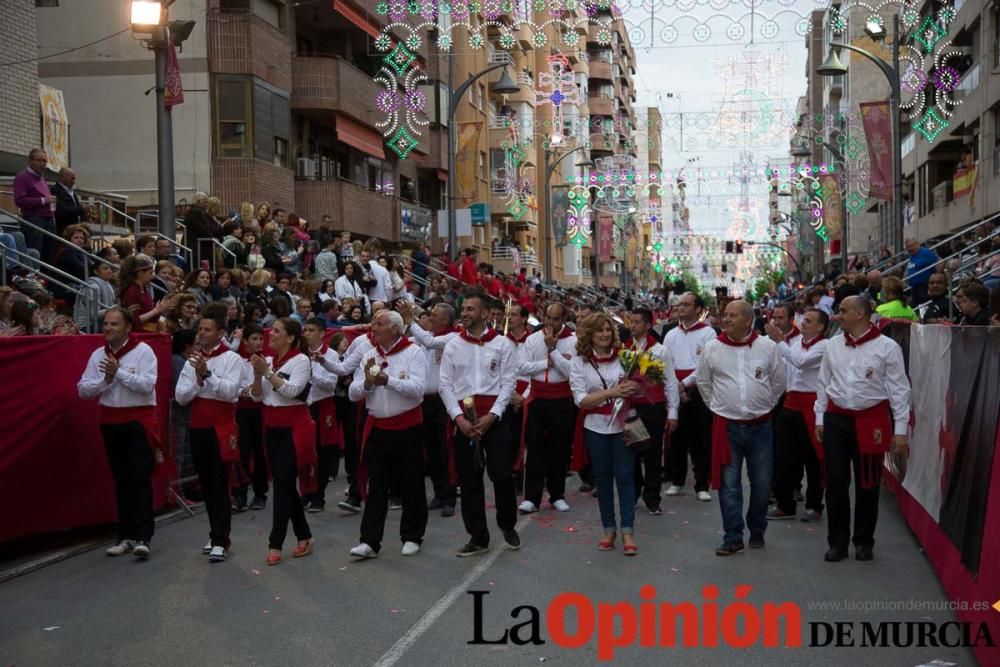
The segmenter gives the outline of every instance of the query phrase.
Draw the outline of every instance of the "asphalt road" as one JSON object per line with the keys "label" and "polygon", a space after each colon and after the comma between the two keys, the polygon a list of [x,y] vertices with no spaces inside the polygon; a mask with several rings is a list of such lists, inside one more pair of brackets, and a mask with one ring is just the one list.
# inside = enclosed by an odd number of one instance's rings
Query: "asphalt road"
{"label": "asphalt road", "polygon": [[[948,610],[838,610],[813,608],[815,604],[852,603],[946,602],[945,593],[895,507],[894,497],[883,491],[874,562],[824,563],[825,523],[782,522],[769,527],[766,548],[723,559],[712,554],[722,531],[718,503],[700,503],[690,494],[664,499],[664,515],[655,518],[637,509],[638,557],[625,559],[620,549],[599,553],[595,547],[600,534],[596,499],[570,492],[571,512],[562,514],[549,508],[521,520],[522,550],[502,551],[496,529],[493,552],[476,558],[458,559],[453,552],[466,541],[459,514],[445,520],[432,511],[423,552],[409,559],[399,555],[398,512],[390,512],[382,554],[375,560],[354,563],[347,551],[357,540],[360,517],[333,510],[308,516],[317,542],[315,554],[303,559],[290,559],[291,534],[282,564],[268,568],[264,562],[271,510],[234,516],[231,554],[228,562],[210,565],[200,551],[208,532],[205,514],[161,527],[154,541],[150,561],[106,557],[101,548],[0,584],[0,665],[473,665],[598,664],[598,632],[578,649],[558,647],[548,629],[545,611],[554,597],[565,592],[581,593],[597,603],[625,601],[637,608],[642,585],[655,586],[654,602],[676,604],[690,600],[706,615],[703,586],[718,586],[719,617],[735,599],[737,585],[753,586],[745,600],[758,610],[767,602],[795,601],[802,612],[802,648],[765,648],[759,641],[749,648],[668,648],[633,645],[613,652],[615,662],[639,665],[841,665],[918,666],[935,660],[962,665],[976,665],[972,651],[964,648],[810,648],[811,622],[853,621],[853,639],[861,644],[861,621],[955,621]],[[469,590],[490,592],[482,597],[482,639],[497,640],[509,626],[530,620],[528,609],[511,618],[513,608],[526,604],[539,609],[539,644],[469,645],[474,635],[474,597]],[[566,615],[566,634],[576,633],[576,611]],[[609,625],[609,633],[628,631],[620,620]],[[341,481],[331,483],[328,499],[343,490]],[[516,636],[527,640],[529,624]]]}

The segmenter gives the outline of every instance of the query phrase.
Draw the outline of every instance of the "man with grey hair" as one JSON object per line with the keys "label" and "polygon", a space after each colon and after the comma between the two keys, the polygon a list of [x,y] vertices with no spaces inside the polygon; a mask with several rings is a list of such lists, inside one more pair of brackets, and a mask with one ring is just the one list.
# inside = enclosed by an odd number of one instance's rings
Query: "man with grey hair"
{"label": "man with grey hair", "polygon": [[349,397],[355,401],[365,399],[368,411],[362,440],[358,471],[358,487],[365,502],[359,544],[350,550],[352,556],[362,559],[375,558],[380,550],[389,503],[390,485],[394,486],[403,501],[400,528],[403,556],[412,556],[420,551],[428,517],[424,486],[423,453],[419,444],[423,420],[421,406],[425,393],[426,359],[421,349],[413,345],[403,334],[404,322],[400,314],[392,311],[382,311],[373,319],[371,327],[374,347],[365,354],[349,388]]}
{"label": "man with grey hair", "polygon": [[746,518],[750,533],[750,548],[763,548],[767,521],[767,508],[773,470],[773,443],[770,415],[785,390],[786,382],[785,369],[774,342],[753,332],[754,311],[750,304],[740,299],[728,303],[723,316],[723,333],[706,345],[696,372],[698,389],[713,415],[711,471],[712,486],[718,489],[725,536],[715,553],[719,556],[728,556],[742,551],[744,534],[742,468],[745,459],[750,483],[750,495]]}
{"label": "man with grey hair", "polygon": [[423,405],[423,439],[426,456],[435,496],[428,505],[429,510],[440,510],[442,517],[454,516],[457,496],[456,486],[450,481],[446,439],[446,430],[450,421],[447,412],[438,392],[441,360],[444,348],[458,333],[455,323],[457,316],[454,307],[446,303],[439,303],[432,308],[430,316],[432,328],[430,332],[422,328],[414,319],[414,305],[409,302],[400,302],[399,307],[404,320],[409,328],[407,332],[413,340],[425,350],[427,370]]}
{"label": "man with grey hair", "polygon": [[56,185],[53,190],[53,194],[56,198],[55,218],[57,233],[61,236],[67,226],[87,221],[89,214],[87,207],[83,205],[79,197],[75,192],[76,172],[68,167],[63,167],[58,173]]}

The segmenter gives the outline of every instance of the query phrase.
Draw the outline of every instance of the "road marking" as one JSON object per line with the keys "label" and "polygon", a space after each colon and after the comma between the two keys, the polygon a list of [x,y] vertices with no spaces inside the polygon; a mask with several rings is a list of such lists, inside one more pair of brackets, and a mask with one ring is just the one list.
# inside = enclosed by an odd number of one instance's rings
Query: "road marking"
{"label": "road marking", "polygon": [[[461,596],[466,593],[471,584],[484,574],[496,561],[502,553],[509,551],[505,546],[495,549],[471,571],[467,574],[465,578],[443,596],[385,653],[374,663],[374,667],[393,667],[418,639],[429,630],[433,625],[454,603]],[[531,521],[534,515],[526,515],[515,527],[520,534]]]}

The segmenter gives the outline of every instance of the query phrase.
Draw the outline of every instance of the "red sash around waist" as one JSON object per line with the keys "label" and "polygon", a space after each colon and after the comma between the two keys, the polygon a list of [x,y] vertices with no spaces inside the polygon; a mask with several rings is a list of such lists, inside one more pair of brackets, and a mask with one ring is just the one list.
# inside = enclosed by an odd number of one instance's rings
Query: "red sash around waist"
{"label": "red sash around waist", "polygon": [[593,414],[606,415],[611,416],[613,409],[613,403],[606,403],[599,406],[587,409],[580,409],[577,415],[572,446],[572,452],[571,469],[575,472],[579,472],[583,470],[589,462],[589,458],[585,444],[584,437],[584,423],[587,416]]}
{"label": "red sash around waist", "polygon": [[335,400],[333,396],[320,400],[313,404],[317,407],[319,421],[317,425],[318,429],[318,443],[320,447],[337,446],[342,452],[344,448],[344,438],[343,433],[338,421]]}
{"label": "red sash around waist", "polygon": [[316,427],[305,403],[291,406],[274,406],[262,405],[262,413],[265,429],[274,428],[290,428],[297,461],[300,492],[304,494],[311,494],[317,491],[317,481]]}
{"label": "red sash around waist", "polygon": [[110,425],[137,422],[143,427],[154,458],[154,466],[153,475],[157,474],[160,468],[166,466],[170,461],[169,453],[161,441],[159,425],[155,406],[117,407],[101,406],[100,417],[100,423]]}
{"label": "red sash around waist", "polygon": [[563,399],[572,397],[571,389],[568,381],[560,382],[547,382],[536,380],[531,380],[531,396],[538,399]]}
{"label": "red sash around waist", "polygon": [[731,449],[728,434],[728,425],[732,423],[745,426],[759,425],[769,422],[771,418],[770,414],[766,414],[759,417],[746,420],[731,420],[714,413],[713,412],[712,432],[711,469],[711,488],[720,490],[721,484],[721,470],[723,466],[731,464]]}
{"label": "red sash around waist", "polygon": [[822,462],[824,459],[824,451],[822,445],[817,439],[815,434],[816,428],[816,420],[814,407],[817,393],[812,392],[788,391],[785,395],[783,407],[788,410],[800,413],[804,420],[809,434],[810,440],[816,453],[818,459]]}
{"label": "red sash around waist", "polygon": [[529,382],[525,380],[516,380],[515,390],[517,394],[523,395],[525,391],[529,386]]}
{"label": "red sash around waist", "polygon": [[893,431],[893,425],[888,399],[868,408],[860,410],[850,410],[840,407],[830,399],[827,406],[827,412],[847,416],[854,418],[859,451],[862,458],[860,487],[868,489],[874,487],[878,481],[876,467],[881,465],[881,458],[889,449]]}
{"label": "red sash around waist", "polygon": [[235,404],[219,400],[197,397],[192,401],[190,420],[189,424],[191,428],[206,429],[214,429],[217,438],[221,460],[227,464],[239,461],[238,432],[235,420]]}
{"label": "red sash around waist", "polygon": [[382,418],[376,417],[369,412],[365,421],[357,468],[358,488],[363,501],[367,496],[367,467],[365,461],[365,446],[372,430],[376,429],[392,431],[399,431],[419,426],[423,423],[423,408],[419,405],[396,416]]}
{"label": "red sash around waist", "polygon": [[695,369],[675,369],[674,370],[676,378],[681,381],[685,379],[693,373]]}

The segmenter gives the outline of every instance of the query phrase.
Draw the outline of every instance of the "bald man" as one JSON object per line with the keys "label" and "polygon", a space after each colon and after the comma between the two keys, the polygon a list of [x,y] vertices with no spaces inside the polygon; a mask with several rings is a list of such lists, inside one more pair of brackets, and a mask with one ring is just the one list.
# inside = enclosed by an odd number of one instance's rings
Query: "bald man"
{"label": "bald man", "polygon": [[63,232],[67,226],[88,221],[88,212],[75,192],[76,172],[65,166],[58,172],[57,183],[52,192],[56,199],[55,221],[58,235],[62,236]]}
{"label": "bald man", "polygon": [[[713,415],[711,471],[712,487],[719,489],[719,498],[725,534],[723,542],[714,552],[719,556],[729,556],[744,550],[744,528],[750,528],[750,548],[763,548],[767,521],[767,507],[773,471],[773,441],[770,415],[785,390],[786,378],[784,364],[773,341],[753,331],[754,310],[746,301],[736,300],[727,305],[723,317],[723,333],[706,345],[696,372],[698,389]],[[750,483],[750,493],[745,526],[743,516],[742,471],[745,459]]]}
{"label": "bald man", "polygon": [[[823,445],[826,465],[826,494],[829,548],[824,559],[829,562],[842,561],[847,555],[849,542],[853,540],[857,561],[873,560],[874,533],[876,528],[882,459],[889,450],[891,436],[893,449],[904,455],[908,453],[907,442],[910,388],[905,372],[902,350],[896,342],[880,334],[878,328],[871,324],[871,304],[865,297],[853,296],[844,299],[838,308],[843,332],[829,341],[820,365],[815,406],[816,437]],[[850,491],[852,468],[855,476],[854,531],[852,540]]]}

